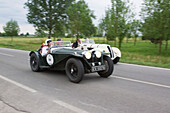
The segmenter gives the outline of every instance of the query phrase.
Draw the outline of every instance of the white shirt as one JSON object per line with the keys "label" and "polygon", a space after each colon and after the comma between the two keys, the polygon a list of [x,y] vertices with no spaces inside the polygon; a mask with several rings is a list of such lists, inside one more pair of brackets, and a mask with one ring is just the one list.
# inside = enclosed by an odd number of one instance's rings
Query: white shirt
{"label": "white shirt", "polygon": [[42,50],[42,56],[46,55],[49,49],[48,47],[43,47]]}

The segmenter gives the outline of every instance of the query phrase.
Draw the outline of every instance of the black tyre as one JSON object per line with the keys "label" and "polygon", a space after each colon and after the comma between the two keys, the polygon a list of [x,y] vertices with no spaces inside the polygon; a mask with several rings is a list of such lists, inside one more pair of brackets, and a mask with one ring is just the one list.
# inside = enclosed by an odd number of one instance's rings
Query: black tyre
{"label": "black tyre", "polygon": [[117,64],[119,62],[120,58],[121,57],[116,57],[113,61],[114,64]]}
{"label": "black tyre", "polygon": [[36,54],[32,53],[30,57],[30,66],[32,70],[32,71],[36,72],[40,71],[39,62]]}
{"label": "black tyre", "polygon": [[106,70],[102,71],[99,71],[98,74],[102,77],[106,78],[110,76],[113,72],[114,68],[114,66],[113,62],[110,57],[104,57],[104,63],[106,67]]}
{"label": "black tyre", "polygon": [[82,63],[79,59],[71,58],[66,62],[65,70],[68,77],[71,82],[78,83],[83,79],[84,75],[84,67]]}

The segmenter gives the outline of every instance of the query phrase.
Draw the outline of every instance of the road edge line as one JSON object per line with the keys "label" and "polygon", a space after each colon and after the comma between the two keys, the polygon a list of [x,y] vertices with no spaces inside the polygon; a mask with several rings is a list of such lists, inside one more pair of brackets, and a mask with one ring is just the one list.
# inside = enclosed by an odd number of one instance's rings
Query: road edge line
{"label": "road edge line", "polygon": [[0,78],[13,84],[26,90],[33,93],[37,92],[37,91],[24,85],[9,79],[1,75],[0,74]]}
{"label": "road edge line", "polygon": [[161,84],[154,83],[152,82],[148,82],[139,80],[128,78],[117,76],[110,76],[112,77],[124,80],[133,81],[134,82],[146,84],[150,85],[157,86],[170,89],[170,86],[165,85]]}

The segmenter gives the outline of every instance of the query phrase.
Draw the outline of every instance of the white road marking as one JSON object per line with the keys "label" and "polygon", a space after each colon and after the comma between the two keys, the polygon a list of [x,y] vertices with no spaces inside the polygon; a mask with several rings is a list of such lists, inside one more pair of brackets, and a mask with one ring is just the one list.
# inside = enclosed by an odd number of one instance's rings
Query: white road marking
{"label": "white road marking", "polygon": [[0,78],[9,82],[16,85],[17,86],[18,86],[24,89],[33,93],[37,92],[37,91],[33,89],[21,84],[7,78],[1,75],[0,74]]}
{"label": "white road marking", "polygon": [[170,90],[170,86],[160,84],[149,82],[139,80],[128,78],[117,76],[110,76],[116,78],[130,81],[135,82],[146,84],[150,85],[157,86],[165,88],[169,88]]}
{"label": "white road marking", "polygon": [[71,105],[62,101],[58,100],[54,100],[53,102],[62,106],[75,112],[80,113],[90,113],[86,111]]}
{"label": "white road marking", "polygon": [[79,101],[79,103],[80,103],[84,105],[93,107],[102,109],[106,111],[107,111],[107,109],[103,107],[92,104],[90,104]]}
{"label": "white road marking", "polygon": [[14,55],[12,55],[4,53],[0,53],[0,55],[11,56],[9,57],[14,57]]}
{"label": "white road marking", "polygon": [[126,65],[139,67],[146,68],[157,69],[170,71],[170,69],[166,68],[155,67],[149,66],[140,65],[134,64],[123,63],[119,63],[119,64]]}

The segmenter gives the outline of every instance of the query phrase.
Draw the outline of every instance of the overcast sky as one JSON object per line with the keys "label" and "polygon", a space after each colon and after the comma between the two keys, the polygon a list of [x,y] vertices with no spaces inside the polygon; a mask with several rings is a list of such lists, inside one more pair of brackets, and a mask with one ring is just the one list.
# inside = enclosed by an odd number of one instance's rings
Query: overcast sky
{"label": "overcast sky", "polygon": [[[33,27],[33,25],[29,24],[27,21],[26,15],[27,13],[26,9],[24,9],[24,3],[28,1],[26,0],[0,0],[0,32],[4,32],[2,26],[5,26],[6,22],[7,22],[12,19],[17,21],[20,27],[20,33],[24,33],[29,32],[31,34],[33,34],[35,31]],[[105,14],[105,10],[109,7],[111,6],[111,0],[84,0],[87,2],[90,9],[93,10],[96,17],[97,18],[93,21],[95,25],[97,25],[99,21]],[[138,15],[139,11],[140,13],[141,4],[143,0],[130,0],[134,5],[135,9],[134,9],[137,15]],[[139,18],[139,16],[136,16],[136,18]]]}

